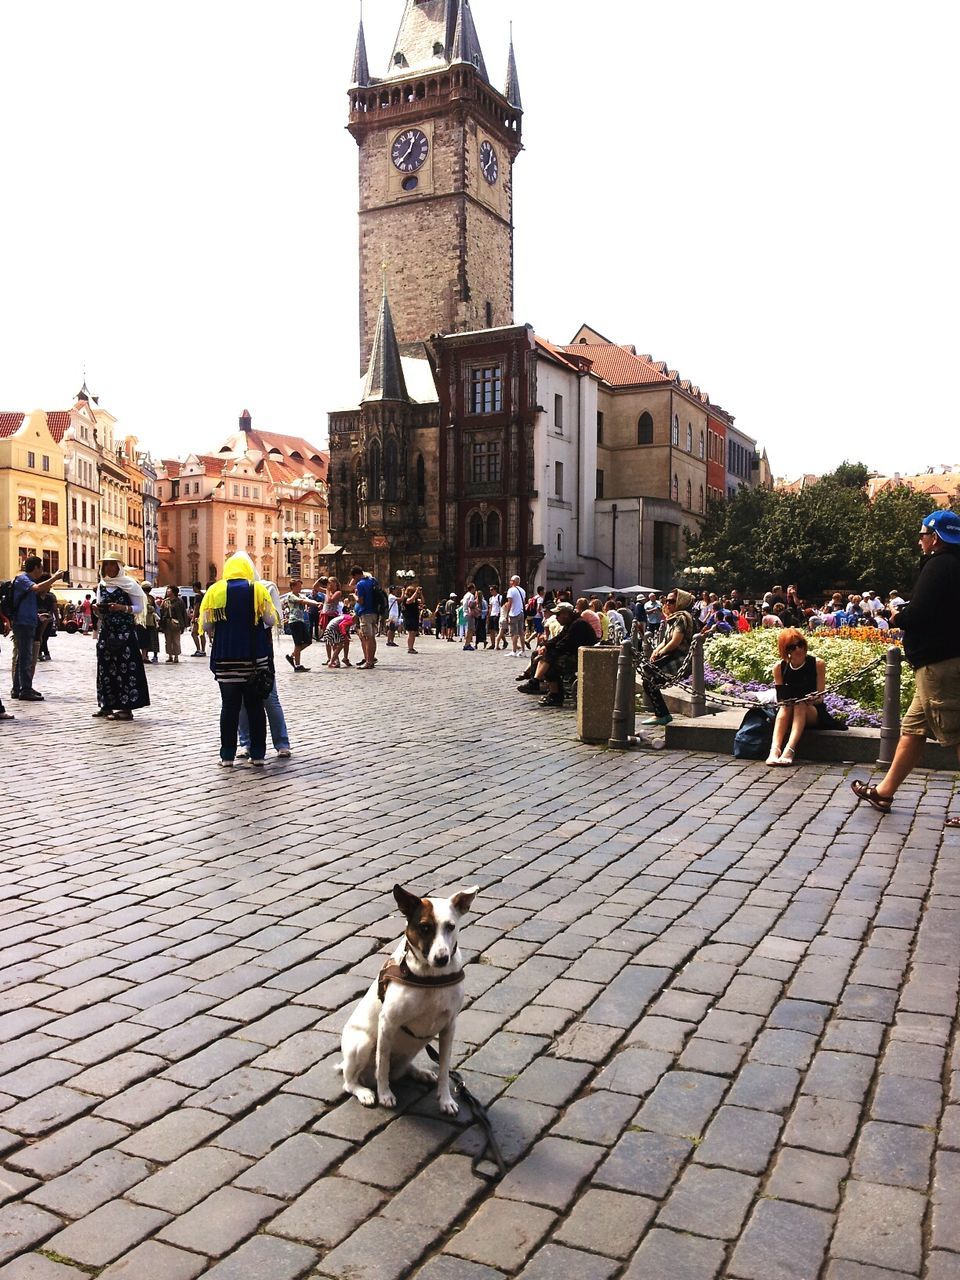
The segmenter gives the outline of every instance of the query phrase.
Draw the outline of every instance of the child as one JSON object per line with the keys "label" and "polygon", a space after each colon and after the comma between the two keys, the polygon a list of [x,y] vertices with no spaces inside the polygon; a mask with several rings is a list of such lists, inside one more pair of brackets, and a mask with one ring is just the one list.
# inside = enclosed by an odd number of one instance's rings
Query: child
{"label": "child", "polygon": [[328,625],[323,635],[323,642],[330,646],[331,657],[328,666],[332,668],[341,668],[340,655],[343,654],[343,665],[347,667],[353,666],[348,659],[350,633],[354,626],[355,616],[348,608],[343,614],[333,619]]}

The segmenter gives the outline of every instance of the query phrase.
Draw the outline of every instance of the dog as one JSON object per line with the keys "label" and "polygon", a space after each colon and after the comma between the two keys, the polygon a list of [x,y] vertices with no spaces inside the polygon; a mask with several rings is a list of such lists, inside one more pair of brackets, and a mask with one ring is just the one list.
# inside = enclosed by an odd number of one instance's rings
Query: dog
{"label": "dog", "polygon": [[[459,1108],[450,1091],[450,1069],[455,1023],[464,1000],[462,959],[458,943],[458,929],[461,918],[468,912],[480,886],[465,888],[447,899],[420,897],[395,884],[394,897],[407,922],[405,935],[350,1017],[342,1033],[342,1070],[345,1089],[364,1105],[394,1108],[397,1102],[390,1086],[390,1078],[408,1077],[423,1083],[437,1083],[440,1111],[455,1116]],[[437,1071],[412,1066],[418,1052],[439,1036],[439,1059]]]}

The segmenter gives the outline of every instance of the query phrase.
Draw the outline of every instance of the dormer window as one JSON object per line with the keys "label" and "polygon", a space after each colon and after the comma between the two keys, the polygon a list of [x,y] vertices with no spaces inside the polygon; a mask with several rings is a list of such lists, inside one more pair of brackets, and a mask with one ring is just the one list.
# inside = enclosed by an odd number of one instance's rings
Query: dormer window
{"label": "dormer window", "polygon": [[396,51],[393,61],[396,66],[404,66],[408,65],[405,56],[401,51]]}
{"label": "dormer window", "polygon": [[433,54],[437,57],[444,57],[444,45],[440,42],[435,42],[433,46]]}

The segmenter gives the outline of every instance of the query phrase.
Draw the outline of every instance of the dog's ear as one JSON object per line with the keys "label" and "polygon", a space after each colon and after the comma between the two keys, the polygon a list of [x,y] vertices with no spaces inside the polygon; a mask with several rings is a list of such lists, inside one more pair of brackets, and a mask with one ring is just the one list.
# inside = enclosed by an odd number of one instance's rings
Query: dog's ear
{"label": "dog's ear", "polygon": [[473,901],[479,890],[479,886],[477,885],[462,890],[452,897],[451,903],[456,912],[461,916],[469,911],[472,905]]}
{"label": "dog's ear", "polygon": [[393,888],[394,897],[401,912],[409,919],[420,911],[423,901],[416,895],[397,884]]}

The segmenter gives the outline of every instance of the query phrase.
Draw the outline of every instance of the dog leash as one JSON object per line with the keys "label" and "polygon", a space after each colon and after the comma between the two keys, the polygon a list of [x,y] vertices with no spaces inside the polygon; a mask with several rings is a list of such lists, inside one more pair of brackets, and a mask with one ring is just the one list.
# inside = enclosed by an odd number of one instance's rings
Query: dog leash
{"label": "dog leash", "polygon": [[[480,1170],[479,1166],[490,1152],[499,1172],[497,1176],[502,1177],[507,1173],[507,1166],[496,1139],[491,1121],[486,1108],[468,1087],[460,1073],[452,1068],[449,1072],[450,1079],[459,1097],[466,1101],[472,1110],[474,1119],[484,1133],[484,1145],[473,1159],[472,1166],[475,1175],[488,1181],[496,1180]],[[428,1057],[435,1063],[439,1063],[439,1054],[429,1042],[425,1047]]]}

